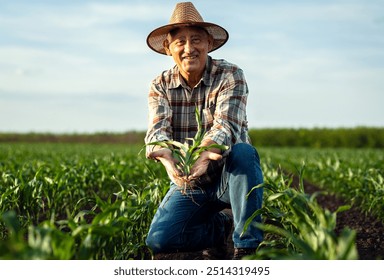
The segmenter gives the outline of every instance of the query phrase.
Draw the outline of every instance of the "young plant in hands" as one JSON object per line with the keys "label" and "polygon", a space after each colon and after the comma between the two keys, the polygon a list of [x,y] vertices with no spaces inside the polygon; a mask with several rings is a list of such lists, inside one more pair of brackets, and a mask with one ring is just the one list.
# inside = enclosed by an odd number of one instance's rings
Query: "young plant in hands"
{"label": "young plant in hands", "polygon": [[[161,141],[157,141],[146,144],[146,146],[153,145],[165,148],[159,157],[160,158],[164,155],[169,158],[161,161],[167,170],[169,176],[182,188],[182,192],[185,194],[187,189],[191,187],[191,182],[204,174],[207,169],[210,160],[218,160],[223,157],[219,154],[209,150],[215,150],[224,151],[228,149],[228,146],[203,141],[205,134],[202,127],[202,123],[198,109],[196,107],[195,112],[196,119],[198,126],[198,130],[194,138],[188,138],[185,140],[191,140],[191,145],[186,141],[184,144],[173,140]],[[170,154],[173,159],[169,160]],[[175,163],[175,167],[171,165]],[[171,152],[166,152],[168,150]]]}

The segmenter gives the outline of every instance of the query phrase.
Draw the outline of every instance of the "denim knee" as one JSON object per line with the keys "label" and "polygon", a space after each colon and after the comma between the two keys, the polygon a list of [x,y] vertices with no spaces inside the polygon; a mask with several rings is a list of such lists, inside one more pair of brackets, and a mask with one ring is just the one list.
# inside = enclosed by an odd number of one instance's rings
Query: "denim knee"
{"label": "denim knee", "polygon": [[247,143],[238,143],[233,146],[229,155],[229,159],[231,163],[238,167],[242,167],[243,166],[247,168],[248,168],[250,161],[252,161],[256,158],[256,164],[260,166],[260,160],[259,155],[256,149],[251,145]]}
{"label": "denim knee", "polygon": [[154,254],[167,251],[168,248],[169,250],[169,245],[166,245],[169,243],[169,239],[167,235],[168,234],[162,234],[158,232],[156,232],[150,231],[146,239],[146,245],[151,249]]}

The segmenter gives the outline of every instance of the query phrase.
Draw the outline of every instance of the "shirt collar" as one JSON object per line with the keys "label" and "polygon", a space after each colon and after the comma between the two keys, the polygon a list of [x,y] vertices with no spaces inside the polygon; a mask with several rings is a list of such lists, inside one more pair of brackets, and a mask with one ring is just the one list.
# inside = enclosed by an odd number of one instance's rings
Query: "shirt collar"
{"label": "shirt collar", "polygon": [[[180,86],[185,87],[186,87],[186,85],[182,78],[179,70],[176,64],[172,69],[171,72],[172,78],[170,82],[169,87],[170,89],[174,89],[180,87]],[[212,59],[209,55],[208,57],[205,69],[202,77],[201,80],[206,86],[210,86],[212,84],[212,80],[213,80],[210,74],[211,74],[212,70]]]}

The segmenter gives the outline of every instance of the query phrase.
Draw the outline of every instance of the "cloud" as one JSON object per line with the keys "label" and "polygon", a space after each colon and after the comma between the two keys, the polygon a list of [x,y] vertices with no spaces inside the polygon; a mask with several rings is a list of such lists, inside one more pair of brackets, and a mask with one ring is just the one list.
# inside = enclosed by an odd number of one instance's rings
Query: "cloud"
{"label": "cloud", "polygon": [[[0,4],[0,109],[0,119],[12,117],[6,124],[1,124],[1,129],[40,130],[104,130],[109,127],[118,130],[132,127],[146,129],[146,96],[149,82],[164,69],[170,68],[174,64],[170,57],[160,56],[147,48],[145,41],[147,35],[153,28],[167,23],[175,3],[158,1],[26,1],[16,0]],[[224,47],[211,54],[215,58],[224,58],[243,67],[251,91],[248,110],[250,126],[293,126],[321,124],[325,125],[367,123],[380,123],[384,116],[379,105],[384,102],[381,92],[384,87],[383,76],[384,63],[383,8],[380,1],[304,1],[300,0],[290,1],[211,1],[195,0],[195,5],[206,20],[223,25],[230,33],[230,39]]]}
{"label": "cloud", "polygon": [[[9,5],[0,14],[0,29],[6,30],[5,43],[0,48],[0,80],[2,89],[10,91],[35,93],[65,94],[69,92],[74,92],[87,94],[94,92],[121,92],[128,91],[132,94],[141,94],[142,90],[147,90],[148,81],[151,77],[145,75],[150,68],[150,62],[143,62],[150,51],[146,46],[144,24],[158,19],[164,20],[164,15],[160,12],[165,8],[159,4],[125,3],[121,4],[82,2],[66,6],[62,4],[32,5],[15,1],[15,5]],[[132,83],[129,79],[136,81]]]}

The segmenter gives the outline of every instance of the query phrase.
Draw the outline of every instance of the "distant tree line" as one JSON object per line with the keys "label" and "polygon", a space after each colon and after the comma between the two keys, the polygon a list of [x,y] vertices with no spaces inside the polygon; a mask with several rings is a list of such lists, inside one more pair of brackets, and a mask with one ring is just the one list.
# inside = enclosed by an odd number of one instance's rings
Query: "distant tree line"
{"label": "distant tree line", "polygon": [[384,148],[384,128],[362,127],[358,127],[354,128],[320,128],[306,129],[302,128],[298,129],[283,128],[279,129],[253,129],[249,132],[252,142],[256,146],[281,147],[285,146],[304,147],[322,148],[327,147],[371,148]]}
{"label": "distant tree line", "polygon": [[85,134],[77,133],[58,134],[52,133],[0,133],[0,142],[11,142],[34,143],[109,143],[114,144],[112,143],[120,144],[118,143],[137,144],[144,144],[144,140],[145,132],[135,131],[129,131],[131,132],[121,133],[104,132],[98,133],[83,133]]}
{"label": "distant tree line", "polygon": [[[313,128],[309,129],[303,128],[293,129],[295,128],[280,128],[250,129],[249,134],[253,144],[258,147],[309,147],[318,148],[331,147],[370,148],[384,148],[384,128],[366,127],[358,127],[354,128]],[[95,143],[144,144],[145,131],[130,131],[125,133],[108,133],[108,132],[89,134],[62,134],[40,133],[0,133],[0,142],[27,142],[72,143]]]}

